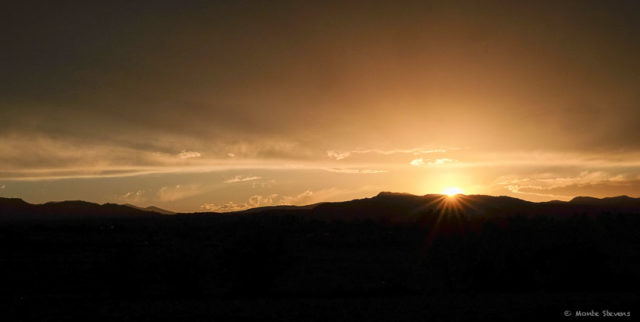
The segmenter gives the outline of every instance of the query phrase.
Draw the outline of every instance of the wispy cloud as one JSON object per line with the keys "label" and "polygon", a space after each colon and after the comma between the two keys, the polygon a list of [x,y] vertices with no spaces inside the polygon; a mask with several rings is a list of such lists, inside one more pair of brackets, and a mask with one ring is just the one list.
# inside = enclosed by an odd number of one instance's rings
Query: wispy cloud
{"label": "wispy cloud", "polygon": [[346,158],[350,156],[351,154],[351,152],[342,152],[342,153],[331,150],[326,152],[329,158],[332,158],[336,160],[341,160]]}
{"label": "wispy cloud", "polygon": [[444,149],[434,149],[414,148],[411,149],[393,149],[389,150],[373,149],[358,149],[351,152],[354,153],[373,153],[385,155],[398,154],[411,154],[418,155],[422,154],[441,153],[448,152]]}
{"label": "wispy cloud", "polygon": [[[216,141],[205,144],[192,140],[156,140],[151,143],[136,141],[128,138],[117,138],[96,143],[82,138],[56,137],[35,133],[0,133],[0,179],[17,180],[29,180],[123,176],[154,173],[197,171],[212,171],[233,168],[251,168],[255,169],[283,167],[283,161],[305,163],[310,165],[318,162],[317,150],[287,140],[269,139],[241,140],[232,143]],[[192,145],[198,147],[197,151],[191,149],[176,153],[176,145]],[[315,164],[316,169],[323,166]]]}
{"label": "wispy cloud", "polygon": [[430,160],[429,163],[431,165],[441,165],[458,162],[458,161],[453,159],[447,158],[438,158],[440,159]]}
{"label": "wispy cloud", "polygon": [[234,177],[224,181],[224,183],[234,183],[251,181],[258,180],[262,178],[258,176],[236,176]]}
{"label": "wispy cloud", "polygon": [[331,172],[341,173],[352,174],[371,174],[384,173],[388,172],[387,170],[371,169],[363,169],[343,168],[327,168],[324,170]]}
{"label": "wispy cloud", "polygon": [[[521,194],[534,196],[561,199],[568,199],[572,196],[561,195],[548,193],[536,192],[537,191],[541,191],[550,190],[540,186],[526,185],[506,185],[505,188],[510,191],[517,194]],[[523,189],[529,190],[525,192]]]}
{"label": "wispy cloud", "polygon": [[622,174],[610,174],[606,172],[600,171],[588,172],[590,171],[583,171],[578,176],[572,177],[539,178],[538,181],[552,188],[564,187],[576,185],[580,186],[607,183],[620,183],[629,179],[628,177]]}
{"label": "wispy cloud", "polygon": [[259,195],[255,195],[251,196],[248,200],[243,203],[228,202],[220,204],[210,203],[206,203],[201,205],[201,209],[208,211],[221,212],[227,212],[238,211],[252,208],[270,206],[283,204],[279,199],[279,195],[277,194],[265,195],[267,196]]}
{"label": "wispy cloud", "polygon": [[201,157],[201,153],[193,151],[188,151],[184,150],[178,154],[178,156],[180,159],[184,159],[197,158]]}
{"label": "wispy cloud", "polygon": [[625,185],[639,178],[624,174],[613,174],[603,171],[583,171],[575,176],[559,176],[553,173],[543,173],[524,177],[514,175],[501,177],[496,180],[496,184],[502,186],[506,189],[514,193],[556,198],[570,198],[571,196],[555,193],[553,191],[564,188],[579,188],[589,186],[604,185]]}
{"label": "wispy cloud", "polygon": [[186,198],[197,195],[202,193],[202,188],[198,185],[181,185],[179,184],[174,186],[165,186],[161,187],[158,191],[158,199],[163,202],[180,200]]}
{"label": "wispy cloud", "polygon": [[410,162],[410,165],[415,166],[419,166],[424,165],[424,159],[422,158],[417,158],[419,159],[415,159]]}
{"label": "wispy cloud", "polygon": [[200,206],[201,210],[217,212],[227,212],[244,210],[258,207],[284,205],[307,205],[336,199],[345,200],[351,198],[350,194],[366,191],[374,191],[380,187],[365,186],[358,189],[352,190],[347,190],[334,188],[330,188],[313,191],[307,190],[294,195],[281,195],[277,194],[261,195],[254,195],[243,202],[205,203]]}
{"label": "wispy cloud", "polygon": [[236,204],[232,202],[222,204],[206,203],[200,206],[201,209],[205,211],[218,212],[230,212],[243,210],[248,208],[243,203],[242,205]]}
{"label": "wispy cloud", "polygon": [[443,165],[451,163],[455,163],[459,161],[453,159],[447,158],[429,159],[417,158],[419,159],[415,159],[410,162],[410,165],[415,166],[430,165],[434,165],[438,166],[439,165]]}
{"label": "wispy cloud", "polygon": [[526,177],[518,176],[505,176],[498,178],[496,183],[504,185],[515,184],[522,184],[531,185],[540,189],[551,189],[572,186],[580,186],[607,183],[621,183],[634,178],[624,174],[613,174],[603,171],[583,171],[575,176],[558,176],[552,173],[544,173]]}
{"label": "wispy cloud", "polygon": [[382,155],[405,154],[421,155],[425,154],[438,153],[443,153],[447,151],[444,149],[435,149],[415,148],[410,149],[392,149],[388,150],[376,149],[357,149],[349,151],[341,152],[336,151],[332,150],[327,151],[328,157],[336,160],[340,160],[345,159],[349,157],[354,154],[369,154],[369,153]]}
{"label": "wispy cloud", "polygon": [[131,192],[127,192],[119,196],[118,195],[118,200],[129,203],[138,203],[143,202],[147,200],[144,189]]}

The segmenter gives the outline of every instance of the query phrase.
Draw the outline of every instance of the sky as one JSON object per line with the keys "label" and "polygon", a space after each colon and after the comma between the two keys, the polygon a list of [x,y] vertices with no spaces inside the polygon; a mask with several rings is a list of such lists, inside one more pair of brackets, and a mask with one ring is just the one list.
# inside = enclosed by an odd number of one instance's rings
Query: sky
{"label": "sky", "polygon": [[55,1],[23,1],[3,6],[0,20],[2,49],[0,59],[0,195],[38,203],[57,200],[81,200],[158,206],[176,211],[226,211],[281,204],[297,205],[370,197],[383,190],[427,195],[457,186],[466,194],[507,195],[532,201],[567,200],[580,195],[600,197],[622,195],[640,197],[640,58],[640,5],[635,1],[435,1]]}

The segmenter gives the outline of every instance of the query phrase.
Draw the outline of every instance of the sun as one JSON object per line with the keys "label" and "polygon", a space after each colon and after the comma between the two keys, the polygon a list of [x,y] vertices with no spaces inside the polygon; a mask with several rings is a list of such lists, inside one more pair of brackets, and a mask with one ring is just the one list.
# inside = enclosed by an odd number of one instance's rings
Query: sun
{"label": "sun", "polygon": [[448,195],[446,196],[452,197],[459,194],[463,193],[463,192],[460,188],[456,187],[447,187],[449,188],[445,188],[442,193]]}

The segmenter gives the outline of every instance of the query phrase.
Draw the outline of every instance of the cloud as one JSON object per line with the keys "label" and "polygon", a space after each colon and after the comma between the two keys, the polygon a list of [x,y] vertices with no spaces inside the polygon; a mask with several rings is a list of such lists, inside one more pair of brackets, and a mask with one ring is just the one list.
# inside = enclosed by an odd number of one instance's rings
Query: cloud
{"label": "cloud", "polygon": [[432,159],[428,159],[418,158],[419,159],[415,159],[410,162],[410,165],[415,166],[421,166],[426,164],[429,165],[443,165],[451,163],[455,163],[459,161],[456,160],[447,158]]}
{"label": "cloud", "polygon": [[574,186],[574,185],[579,186],[607,183],[621,183],[630,179],[626,176],[621,174],[613,175],[606,172],[600,171],[588,172],[590,171],[583,171],[578,176],[574,177],[541,178],[537,179],[540,182],[551,188]]}
{"label": "cloud", "polygon": [[[446,151],[443,149],[397,149],[393,150],[359,149],[345,152],[333,151],[335,158],[345,157],[337,168],[334,160],[328,160],[322,153],[327,150],[315,150],[311,147],[303,153],[292,152],[286,149],[296,149],[301,146],[287,143],[286,138],[280,145],[273,139],[252,142],[241,140],[225,143],[211,142],[211,148],[188,139],[178,139],[172,143],[160,143],[150,146],[135,142],[127,142],[117,146],[110,142],[92,142],[77,138],[73,139],[32,134],[7,133],[0,135],[0,180],[34,181],[73,178],[92,178],[125,177],[164,173],[188,173],[235,170],[252,172],[259,169],[298,169],[321,170],[349,174],[373,174],[405,166],[409,163],[414,166],[496,167],[533,167],[538,168],[558,166],[586,169],[616,168],[627,171],[633,168],[640,168],[640,152],[629,151],[618,153],[597,152],[585,153],[571,152],[557,153],[546,151],[520,152],[459,150],[445,158],[433,158],[434,154],[414,156],[406,153],[434,153]],[[182,151],[185,156],[199,153],[200,157],[181,159],[176,153],[177,149],[186,146],[194,148]],[[267,151],[282,151],[266,159]],[[314,158],[303,158],[312,150]],[[360,154],[355,157],[354,153],[373,153],[377,154]],[[422,159],[422,164],[416,164],[418,159]],[[396,153],[390,157],[380,156]],[[229,157],[227,153],[232,153],[235,157]]]}
{"label": "cloud", "polygon": [[295,195],[281,195],[277,194],[263,195],[253,195],[243,202],[207,203],[202,204],[200,208],[206,211],[221,212],[228,212],[244,210],[259,207],[285,205],[306,205],[338,199],[342,200],[352,198],[348,195],[357,192],[366,191],[378,189],[378,187],[366,186],[354,191],[350,190],[345,190],[334,188],[323,189],[315,191],[307,190]]}
{"label": "cloud", "polygon": [[248,208],[251,208],[268,206],[275,205],[273,204],[277,203],[278,194],[270,194],[272,195],[265,196],[259,195],[255,195],[251,197],[248,199],[246,204]]}
{"label": "cloud", "polygon": [[258,180],[262,178],[258,176],[236,176],[232,178],[224,181],[224,183],[234,183],[251,181]]}
{"label": "cloud", "polygon": [[340,153],[335,151],[329,150],[331,151],[327,151],[327,156],[336,160],[341,160],[346,158],[350,156],[352,154],[349,152]]}
{"label": "cloud", "polygon": [[446,158],[438,158],[440,159],[436,159],[429,162],[430,165],[442,165],[450,163],[454,163],[458,162],[457,160]]}
{"label": "cloud", "polygon": [[[310,156],[317,156],[318,151],[285,139],[261,138],[232,141],[212,140],[205,143],[198,139],[168,135],[155,138],[128,136],[120,138],[116,135],[96,142],[85,136],[72,137],[60,135],[54,136],[37,132],[18,132],[4,133],[0,131],[0,179],[21,180],[124,176],[139,174],[196,171],[214,171],[218,169],[239,168],[251,168],[256,169],[278,167],[283,168],[283,160],[305,164],[310,167],[320,168],[318,161]],[[176,146],[195,145],[198,150],[185,150],[175,154]]]}
{"label": "cloud", "polygon": [[388,172],[387,170],[367,169],[362,169],[342,168],[327,168],[324,170],[331,172],[341,173],[352,174],[369,174],[384,173]]}
{"label": "cloud", "polygon": [[232,202],[227,202],[229,203],[222,204],[206,203],[200,206],[200,208],[206,211],[217,212],[230,212],[243,210],[247,209],[246,205],[239,205]]}
{"label": "cloud", "polygon": [[198,158],[201,157],[201,153],[193,151],[188,151],[184,150],[178,154],[178,157],[182,159]]}
{"label": "cloud", "polygon": [[198,185],[181,185],[179,184],[174,186],[165,186],[161,187],[158,191],[158,199],[163,202],[180,200],[186,198],[197,195],[202,193],[202,188]]}
{"label": "cloud", "polygon": [[621,183],[633,179],[632,176],[621,174],[613,174],[603,171],[582,171],[576,176],[557,176],[552,173],[543,173],[527,177],[509,176],[504,176],[497,179],[497,184],[506,185],[520,185],[524,184],[537,189],[551,189],[572,186],[581,186],[608,183]]}
{"label": "cloud", "polygon": [[258,188],[271,188],[277,181],[273,179],[269,181],[257,182],[255,181],[251,183],[251,186],[253,189]]}
{"label": "cloud", "polygon": [[307,190],[295,196],[286,196],[282,198],[281,203],[281,204],[288,205],[302,205],[311,203],[313,199],[314,194],[311,190]]}
{"label": "cloud", "polygon": [[406,154],[411,154],[416,155],[436,153],[443,153],[447,151],[443,149],[433,149],[415,148],[410,149],[393,149],[389,150],[375,149],[357,149],[345,152],[338,152],[331,150],[327,151],[327,155],[331,158],[337,160],[341,160],[347,158],[353,154],[370,154],[368,153],[383,155]]}
{"label": "cloud", "polygon": [[213,144],[207,144],[206,147],[210,150],[207,154],[223,156],[224,155],[230,158],[257,159],[271,159],[308,160],[316,157],[319,151],[308,145],[299,142],[290,138],[275,138],[263,137],[257,138],[253,137],[241,140],[235,139],[227,141],[218,141]]}
{"label": "cloud", "polygon": [[118,199],[125,202],[130,203],[138,203],[146,201],[145,191],[143,190],[137,190],[139,191],[131,192],[126,192],[125,194],[118,196]]}
{"label": "cloud", "polygon": [[516,176],[504,176],[497,179],[495,184],[503,186],[506,189],[514,193],[531,195],[545,197],[559,198],[564,199],[573,197],[563,194],[558,194],[553,192],[560,189],[569,188],[578,188],[601,185],[626,185],[638,179],[636,177],[623,174],[613,174],[603,171],[583,171],[575,176],[559,176],[552,173],[542,173],[526,177]]}
{"label": "cloud", "polygon": [[549,190],[540,186],[524,185],[526,186],[514,185],[506,185],[505,188],[513,193],[529,195],[542,197],[546,197],[560,199],[568,199],[572,196],[561,195],[546,193],[528,191],[524,191],[521,189],[544,190]]}
{"label": "cloud", "polygon": [[415,159],[410,162],[411,165],[415,166],[419,166],[424,165],[424,159],[420,158],[416,159]]}
{"label": "cloud", "polygon": [[251,196],[248,200],[243,203],[228,202],[221,204],[209,203],[205,203],[199,207],[207,211],[222,212],[228,212],[237,211],[260,207],[270,206],[283,204],[277,200],[279,196],[278,194],[272,194],[265,196],[259,195],[255,195]]}

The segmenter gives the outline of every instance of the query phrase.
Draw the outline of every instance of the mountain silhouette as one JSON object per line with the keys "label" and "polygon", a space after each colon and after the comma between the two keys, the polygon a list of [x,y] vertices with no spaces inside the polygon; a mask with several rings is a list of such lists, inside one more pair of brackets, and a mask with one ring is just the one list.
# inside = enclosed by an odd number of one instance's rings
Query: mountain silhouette
{"label": "mountain silhouette", "polygon": [[[498,321],[531,316],[553,317],[570,308],[601,308],[627,310],[637,304],[640,285],[640,199],[625,196],[606,198],[577,197],[569,201],[531,202],[505,196],[428,194],[421,196],[383,191],[374,197],[341,202],[327,202],[304,206],[279,206],[255,208],[231,213],[170,213],[159,208],[71,201],[31,204],[17,198],[0,198],[0,297],[23,315],[39,321],[52,316],[89,316],[97,312],[109,312],[111,320],[140,319],[141,306],[155,314],[152,320],[230,320],[239,316],[254,320],[266,316],[286,316],[298,321],[355,306],[368,321],[415,320],[433,313],[456,320],[484,318]],[[469,304],[470,311],[458,311],[459,300]],[[64,303],[83,303],[65,311]]]}
{"label": "mountain silhouette", "polygon": [[0,198],[0,220],[22,220],[26,219],[45,220],[72,218],[116,217],[122,217],[152,215],[157,215],[162,213],[150,210],[145,210],[123,205],[108,203],[102,205],[83,201],[71,201],[49,202],[42,204],[31,204],[16,198]]}
{"label": "mountain silhouette", "polygon": [[640,207],[640,198],[632,198],[628,196],[624,195],[625,196],[609,197],[600,199],[591,197],[584,197],[582,196],[573,198],[569,203],[572,204],[586,205],[595,206],[603,206],[626,207]]}
{"label": "mountain silhouette", "polygon": [[[507,196],[469,195],[460,194],[453,197],[439,194],[415,195],[404,193],[382,192],[373,197],[340,202],[325,202],[303,206],[284,205],[261,207],[227,213],[233,215],[252,215],[297,214],[325,220],[382,220],[392,222],[412,222],[424,215],[452,212],[465,216],[477,216],[534,215],[538,214],[564,216],[578,213],[586,215],[593,215],[606,211],[620,211],[640,213],[640,198],[633,198],[626,196],[600,198],[588,197],[576,197],[569,201],[531,202]],[[99,204],[82,201],[49,202],[42,204],[31,204],[17,198],[0,198],[0,215],[2,219],[39,218],[61,218],[79,216],[97,217],[95,216],[113,217],[169,214],[173,215],[178,213],[153,206],[143,208],[130,204],[119,205],[111,203]],[[220,214],[216,212],[198,212],[199,215]]]}
{"label": "mountain silhouette", "polygon": [[126,206],[139,210],[156,213],[161,214],[170,215],[175,214],[175,212],[157,207],[155,206],[141,207],[130,204],[123,204]]}

